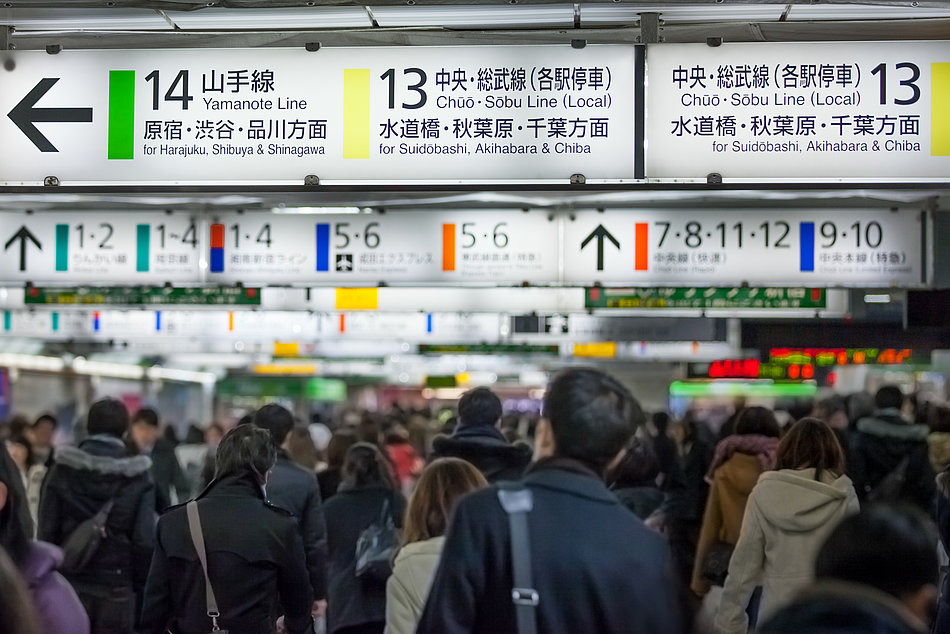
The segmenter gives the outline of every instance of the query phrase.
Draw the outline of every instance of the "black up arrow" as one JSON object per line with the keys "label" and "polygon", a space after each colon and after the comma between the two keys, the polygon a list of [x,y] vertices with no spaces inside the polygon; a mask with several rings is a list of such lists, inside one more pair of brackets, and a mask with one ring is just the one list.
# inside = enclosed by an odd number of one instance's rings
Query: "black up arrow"
{"label": "black up arrow", "polygon": [[24,224],[6,243],[4,249],[6,252],[18,239],[20,242],[20,260],[19,271],[26,271],[26,262],[27,240],[32,241],[38,249],[42,250],[42,245],[32,233],[31,233]]}
{"label": "black up arrow", "polygon": [[620,244],[600,223],[584,240],[581,244],[581,251],[595,238],[597,238],[597,271],[604,271],[604,239],[606,238],[615,245],[620,250]]}
{"label": "black up arrow", "polygon": [[8,116],[14,123],[33,143],[42,152],[59,152],[54,145],[36,128],[35,123],[56,122],[93,122],[93,108],[35,108],[35,104],[58,82],[60,78],[44,78],[9,112]]}

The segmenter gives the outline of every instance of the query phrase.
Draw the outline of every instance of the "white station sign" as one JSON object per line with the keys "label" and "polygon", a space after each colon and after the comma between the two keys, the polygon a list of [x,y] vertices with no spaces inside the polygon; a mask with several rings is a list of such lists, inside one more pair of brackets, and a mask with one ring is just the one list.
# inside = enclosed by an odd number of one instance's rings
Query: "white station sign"
{"label": "white station sign", "polygon": [[701,44],[664,44],[647,47],[646,174],[650,179],[706,179],[709,174],[720,174],[724,181],[890,181],[947,181],[950,174],[950,42],[738,43],[712,47]]}
{"label": "white station sign", "polygon": [[40,51],[14,52],[12,68],[0,72],[0,137],[5,151],[0,156],[0,185],[35,185],[54,175],[64,185],[102,184],[137,185],[303,185],[309,175],[323,184],[367,183],[566,182],[578,172],[589,181],[634,178],[634,46],[592,45],[579,50],[566,45],[522,46],[320,48],[317,52],[296,49],[68,50],[52,56]]}
{"label": "white station sign", "polygon": [[699,210],[643,210],[577,212],[575,221],[565,220],[564,283],[589,284],[592,279],[607,284],[737,285],[744,283],[755,285],[920,286],[924,284],[921,245],[923,215],[916,210],[839,209]]}
{"label": "white station sign", "polygon": [[33,213],[0,212],[0,279],[7,281],[29,281],[35,283],[71,284],[75,283],[160,284],[167,282],[199,282],[199,261],[201,238],[201,224],[199,219],[186,213],[141,212],[135,211],[113,212],[40,212]]}
{"label": "white station sign", "polygon": [[214,218],[210,225],[209,282],[264,284],[361,284],[430,282],[447,284],[471,282],[518,284],[525,281],[540,284],[555,283],[558,278],[558,222],[543,211],[472,210],[456,212],[394,212],[383,214],[281,215],[259,213],[231,214]]}

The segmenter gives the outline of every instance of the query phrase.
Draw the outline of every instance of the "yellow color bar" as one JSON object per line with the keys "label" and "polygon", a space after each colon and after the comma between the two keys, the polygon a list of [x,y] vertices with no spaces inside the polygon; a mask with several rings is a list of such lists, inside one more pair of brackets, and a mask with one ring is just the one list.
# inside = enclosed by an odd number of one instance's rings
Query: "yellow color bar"
{"label": "yellow color bar", "polygon": [[278,357],[295,357],[299,356],[299,347],[297,343],[289,343],[275,342],[273,356]]}
{"label": "yellow color bar", "polygon": [[378,301],[377,288],[336,288],[336,310],[376,310],[378,306]]}
{"label": "yellow color bar", "polygon": [[295,365],[273,364],[260,364],[253,367],[254,374],[271,375],[315,375],[319,369],[317,365],[309,364]]}
{"label": "yellow color bar", "polygon": [[370,69],[344,69],[343,136],[343,159],[368,159],[370,143]]}
{"label": "yellow color bar", "polygon": [[612,358],[616,356],[616,342],[597,342],[595,343],[580,343],[574,344],[573,353],[574,357],[585,357]]}
{"label": "yellow color bar", "polygon": [[931,156],[950,156],[950,63],[931,63]]}

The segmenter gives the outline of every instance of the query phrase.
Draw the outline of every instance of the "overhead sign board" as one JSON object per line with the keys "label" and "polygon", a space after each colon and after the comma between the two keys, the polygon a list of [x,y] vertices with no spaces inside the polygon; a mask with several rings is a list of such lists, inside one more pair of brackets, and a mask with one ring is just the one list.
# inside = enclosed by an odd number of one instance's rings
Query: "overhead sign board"
{"label": "overhead sign board", "polygon": [[587,180],[634,178],[634,46],[593,45],[578,49],[565,45],[518,46],[322,48],[314,53],[304,49],[68,50],[52,56],[40,51],[12,52],[12,65],[0,74],[0,137],[5,151],[0,155],[0,185],[36,185],[53,175],[64,185],[102,184],[135,185],[283,185],[364,183],[569,182],[573,174],[583,174]]}
{"label": "overhead sign board", "polygon": [[648,47],[647,62],[646,173],[649,178],[707,180],[707,175],[719,173],[724,181],[894,181],[947,181],[950,170],[950,44],[942,42],[883,42],[729,43],[714,47],[698,44],[661,44]]}
{"label": "overhead sign board", "polygon": [[193,216],[181,213],[130,212],[100,212],[90,213],[44,212],[32,213],[0,212],[0,279],[7,281],[30,281],[36,283],[94,283],[143,284],[173,282],[197,282],[199,278],[200,222]]}
{"label": "overhead sign board", "polygon": [[379,214],[285,215],[261,213],[229,214],[214,218],[210,225],[209,281],[220,283],[298,283],[321,284],[427,282],[445,283],[473,281],[507,283],[529,282],[541,284],[558,281],[558,223],[544,211],[473,210],[460,212],[404,212]]}
{"label": "overhead sign board", "polygon": [[923,216],[914,210],[843,209],[700,209],[692,210],[614,210],[609,213],[579,212],[565,223],[564,282],[587,283],[592,279],[605,283],[681,284],[691,286],[698,280],[715,285],[801,285],[882,286],[891,285],[916,286],[923,285],[921,243]]}
{"label": "overhead sign board", "polygon": [[728,288],[706,287],[667,287],[611,288],[594,287],[586,289],[585,304],[586,308],[629,309],[734,309],[740,308],[759,309],[775,309],[798,308],[821,309],[826,308],[826,292],[825,288],[781,287],[738,287]]}

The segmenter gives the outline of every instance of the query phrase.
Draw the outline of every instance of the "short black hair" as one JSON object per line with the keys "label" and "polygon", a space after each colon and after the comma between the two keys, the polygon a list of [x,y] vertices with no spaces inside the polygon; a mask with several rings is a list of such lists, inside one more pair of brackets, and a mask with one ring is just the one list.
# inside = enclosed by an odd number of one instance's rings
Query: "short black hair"
{"label": "short black hair", "polygon": [[290,411],[278,404],[271,403],[263,406],[254,413],[253,420],[254,425],[270,432],[274,442],[278,446],[282,444],[294,425],[294,418]]}
{"label": "short black hair", "polygon": [[58,422],[57,418],[53,415],[49,413],[43,413],[35,419],[31,427],[35,428],[41,424],[47,422],[51,424],[54,429],[58,427]]}
{"label": "short black hair", "polygon": [[637,426],[645,420],[639,403],[624,386],[612,377],[596,369],[582,368],[573,368],[562,371],[552,380],[545,394],[543,404],[543,415],[550,423],[555,442],[555,455],[576,459],[602,474],[610,461],[617,456]]}
{"label": "short black hair", "polygon": [[627,447],[627,452],[619,464],[610,471],[609,478],[612,488],[643,487],[655,487],[657,478],[660,472],[660,467],[657,455],[651,443],[637,438],[632,438]]}
{"label": "short black hair", "polygon": [[771,409],[759,406],[746,407],[741,411],[735,423],[734,433],[738,435],[759,435],[776,438],[781,437],[781,431],[774,413]]}
{"label": "short black hair", "polygon": [[888,384],[879,388],[875,394],[874,399],[874,404],[877,409],[898,409],[902,407],[905,397],[900,387],[892,384]]}
{"label": "short black hair", "polygon": [[129,414],[125,405],[119,400],[108,397],[94,402],[89,409],[87,419],[87,430],[89,435],[105,434],[120,438],[124,436],[128,430],[129,424]]}
{"label": "short black hair", "polygon": [[926,584],[938,584],[939,566],[935,547],[937,536],[933,523],[919,510],[911,505],[878,503],[865,507],[859,514],[846,518],[835,528],[818,552],[815,566],[816,577],[842,580],[871,586],[898,598],[913,594]]}
{"label": "short black hair", "polygon": [[494,426],[500,419],[502,415],[502,405],[498,396],[487,387],[478,387],[464,393],[458,402],[459,427],[486,426]]}
{"label": "short black hair", "polygon": [[661,434],[666,434],[670,424],[671,420],[670,414],[664,411],[659,411],[652,414],[651,420],[657,430]]}
{"label": "short black hair", "polygon": [[159,427],[159,416],[156,410],[146,407],[145,408],[141,408],[136,412],[132,418],[132,423],[142,422],[147,424],[152,427]]}
{"label": "short black hair", "polygon": [[236,427],[227,433],[221,441],[216,451],[215,478],[247,472],[254,473],[262,482],[266,472],[272,468],[276,462],[277,450],[270,432],[254,425],[242,425]]}

